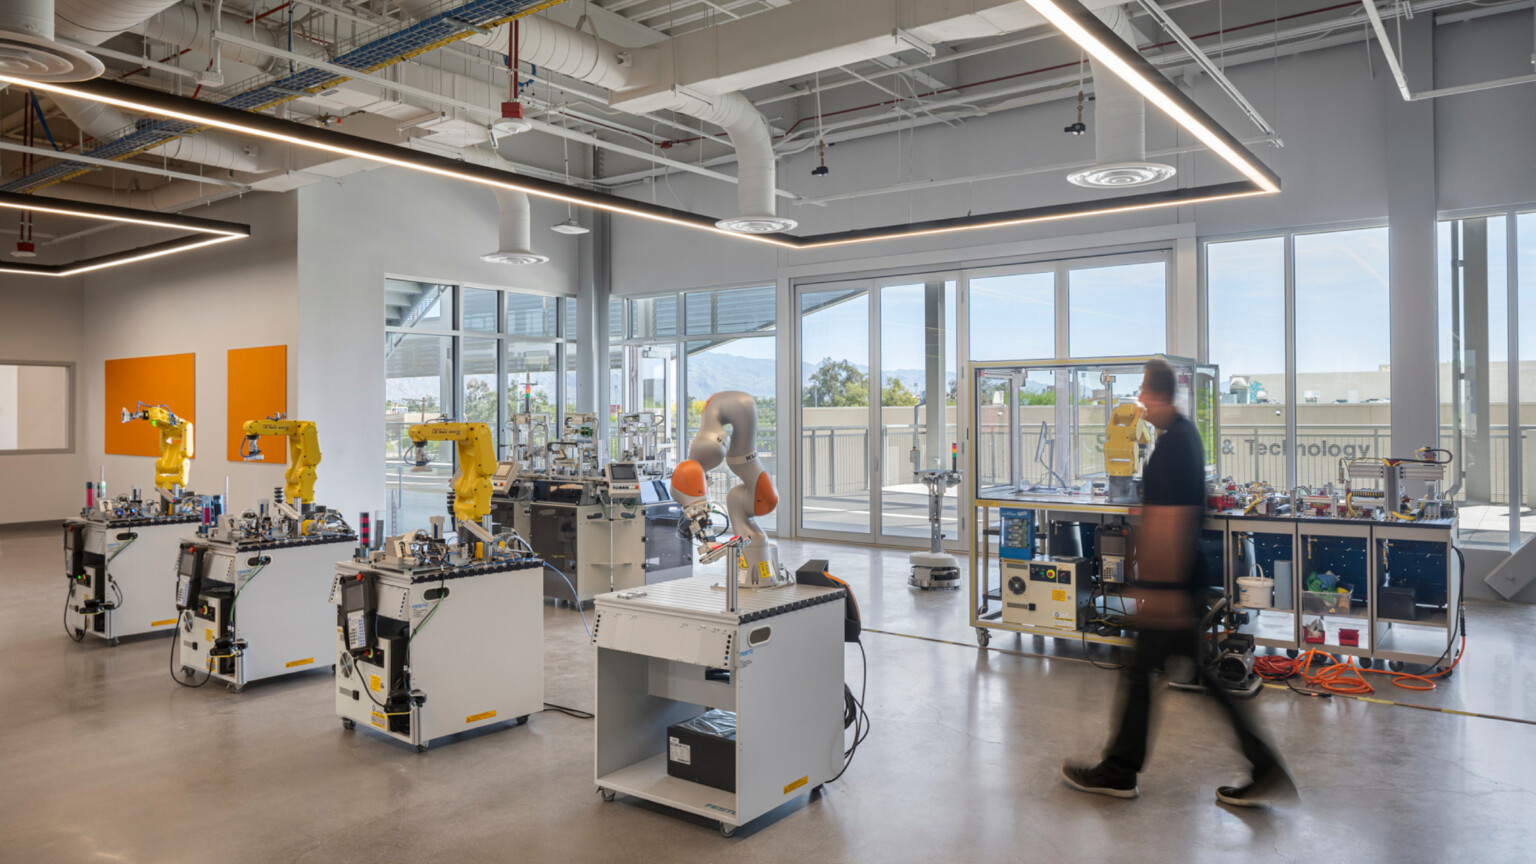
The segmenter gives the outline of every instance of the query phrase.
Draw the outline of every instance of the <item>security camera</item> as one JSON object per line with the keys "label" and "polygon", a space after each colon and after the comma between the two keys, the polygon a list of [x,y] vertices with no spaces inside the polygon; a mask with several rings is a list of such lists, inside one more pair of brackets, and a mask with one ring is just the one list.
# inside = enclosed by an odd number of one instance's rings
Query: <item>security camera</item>
{"label": "security camera", "polygon": [[1086,132],[1086,125],[1080,120],[1065,127],[1064,132],[1071,135],[1080,136]]}

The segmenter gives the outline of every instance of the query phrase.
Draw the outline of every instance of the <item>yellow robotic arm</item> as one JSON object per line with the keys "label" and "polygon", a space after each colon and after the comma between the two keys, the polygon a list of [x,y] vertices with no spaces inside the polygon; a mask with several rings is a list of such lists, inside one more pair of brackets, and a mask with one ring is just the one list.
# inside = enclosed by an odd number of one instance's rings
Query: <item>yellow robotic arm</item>
{"label": "yellow robotic arm", "polygon": [[322,458],[318,442],[317,428],[315,422],[289,419],[280,414],[265,419],[248,421],[242,426],[246,440],[245,461],[257,461],[263,456],[259,448],[259,436],[278,435],[287,437],[291,462],[285,473],[284,495],[289,502],[300,500],[313,503],[314,485],[317,475],[316,468]]}
{"label": "yellow robotic arm", "polygon": [[160,435],[160,455],[156,462],[155,486],[168,491],[178,484],[184,489],[188,486],[190,471],[190,460],[194,455],[194,432],[192,423],[180,418],[164,406],[147,406],[140,401],[133,412],[123,407],[121,421],[125,423],[135,420],[143,420],[158,428]]}
{"label": "yellow robotic arm", "polygon": [[476,524],[490,512],[492,489],[491,478],[497,469],[497,456],[494,440],[489,426],[485,423],[441,422],[416,424],[409,428],[408,433],[416,448],[415,465],[420,468],[429,462],[424,448],[429,441],[451,441],[455,443],[459,457],[459,470],[453,481],[455,517],[462,522]]}
{"label": "yellow robotic arm", "polygon": [[1126,501],[1132,497],[1131,480],[1138,466],[1140,453],[1152,440],[1152,431],[1149,424],[1145,419],[1145,408],[1135,400],[1126,400],[1114,406],[1106,430],[1104,449],[1105,466],[1109,479],[1109,496],[1112,501]]}

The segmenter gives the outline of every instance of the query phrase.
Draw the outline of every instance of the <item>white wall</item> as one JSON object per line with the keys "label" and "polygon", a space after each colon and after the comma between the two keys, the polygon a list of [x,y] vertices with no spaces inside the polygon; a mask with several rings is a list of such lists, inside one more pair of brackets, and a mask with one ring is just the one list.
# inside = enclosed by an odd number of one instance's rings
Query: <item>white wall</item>
{"label": "white wall", "polygon": [[348,177],[343,185],[319,184],[299,190],[298,284],[299,402],[307,417],[318,423],[325,455],[316,492],[325,504],[340,508],[352,522],[360,510],[378,511],[385,508],[384,471],[383,292],[385,275],[452,281],[561,294],[575,294],[578,274],[577,239],[549,231],[547,227],[566,218],[565,206],[532,201],[533,248],[552,260],[529,268],[483,263],[477,256],[496,249],[497,215],[492,191],[474,184],[446,181],[399,169],[383,169]]}
{"label": "white wall", "polygon": [[0,511],[0,524],[52,520],[67,517],[83,506],[85,450],[80,429],[85,399],[81,368],[83,324],[81,284],[74,280],[38,277],[0,276],[0,360],[42,360],[76,362],[75,407],[76,429],[75,452],[66,454],[24,455],[0,453]]}
{"label": "white wall", "polygon": [[[295,237],[297,204],[293,196],[257,193],[192,211],[187,215],[250,224],[252,237],[168,257],[83,275],[84,330],[81,348],[86,410],[82,426],[85,458],[78,480],[95,479],[104,465],[109,496],[140,486],[145,495],[153,495],[153,458],[104,454],[104,423],[118,423],[119,405],[104,405],[104,364],[107,359],[195,352],[195,452],[190,479],[191,490],[204,494],[222,494],[225,476],[230,479],[231,508],[245,509],[283,483],[283,466],[228,461],[226,444],[227,410],[227,353],[228,349],[287,344],[289,415],[296,415],[297,358]],[[133,235],[122,229],[98,236],[102,244],[123,245]],[[323,465],[319,493],[325,489]]]}

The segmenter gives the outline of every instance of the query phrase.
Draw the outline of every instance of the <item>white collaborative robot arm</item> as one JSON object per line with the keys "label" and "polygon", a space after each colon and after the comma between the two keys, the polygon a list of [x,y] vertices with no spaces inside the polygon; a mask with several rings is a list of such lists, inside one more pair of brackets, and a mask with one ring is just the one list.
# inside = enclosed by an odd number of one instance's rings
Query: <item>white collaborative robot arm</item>
{"label": "white collaborative robot arm", "polygon": [[777,551],[755,520],[774,511],[778,500],[771,478],[759,463],[755,449],[756,409],[753,397],[741,391],[724,391],[713,395],[705,405],[697,434],[689,449],[689,458],[678,465],[671,476],[671,495],[684,509],[683,532],[701,544],[701,560],[709,561],[717,532],[712,530],[705,474],[723,462],[741,481],[727,492],[726,508],[731,529],[748,541],[741,552],[740,584],[754,586],[773,583],[779,579]]}

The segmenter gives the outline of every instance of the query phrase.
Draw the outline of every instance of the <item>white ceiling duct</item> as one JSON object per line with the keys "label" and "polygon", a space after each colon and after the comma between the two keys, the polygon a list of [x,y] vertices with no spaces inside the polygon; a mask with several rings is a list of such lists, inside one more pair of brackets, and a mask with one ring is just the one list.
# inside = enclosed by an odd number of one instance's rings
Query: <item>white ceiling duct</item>
{"label": "white ceiling duct", "polygon": [[55,43],[55,0],[3,0],[0,4],[0,73],[42,82],[72,82],[88,80],[100,76],[104,70],[103,64],[87,52]]}
{"label": "white ceiling duct", "polygon": [[[738,215],[716,223],[723,229],[752,233],[774,233],[793,229],[799,223],[776,214],[776,167],[771,130],[764,118],[745,96],[737,91],[718,95],[686,92],[675,88],[664,101],[647,110],[671,110],[723,127],[737,151]],[[592,35],[540,17],[530,16],[518,20],[518,52],[522,61],[614,91],[628,86],[633,65],[631,51]],[[507,25],[487,33],[469,37],[466,41],[492,50],[507,51],[509,35]],[[397,5],[417,19],[435,7],[434,0],[397,0]]]}
{"label": "white ceiling duct", "polygon": [[[179,137],[145,152],[169,158],[198,163],[209,167],[244,172],[258,172],[282,167],[273,160],[264,161],[261,157],[263,151],[248,139],[222,132],[203,132]],[[102,141],[112,141],[134,130],[134,117],[103,103],[55,95],[49,97],[84,133]]]}
{"label": "white ceiling duct", "polygon": [[[211,37],[212,11],[195,4],[174,6],[148,19],[134,24],[128,30],[150,39],[210,55],[214,47]],[[285,35],[280,46],[278,32],[247,21],[244,16],[223,12],[219,20],[219,31],[274,47],[280,47],[308,56],[317,57],[324,54],[324,47],[296,35],[290,48]],[[225,43],[219,48],[222,61],[239,63],[271,72],[282,62],[273,56],[239,45]]]}
{"label": "white ceiling duct", "polygon": [[[98,45],[177,4],[181,0],[54,0],[57,34],[84,44]],[[4,0],[8,4],[14,0]]]}
{"label": "white ceiling duct", "polygon": [[545,263],[549,260],[548,256],[536,254],[531,250],[531,214],[529,201],[526,193],[498,188],[493,190],[498,204],[498,233],[499,241],[497,250],[480,256],[483,261],[516,265],[525,265]]}
{"label": "white ceiling duct", "polygon": [[[1145,138],[1145,100],[1134,88],[1090,59],[1095,97],[1094,128],[1097,165],[1071,173],[1066,178],[1075,185],[1092,188],[1123,188],[1147,185],[1171,178],[1177,171],[1172,165],[1147,161]],[[1094,12],[1122,39],[1134,49],[1137,37],[1123,8],[1115,7]]]}

